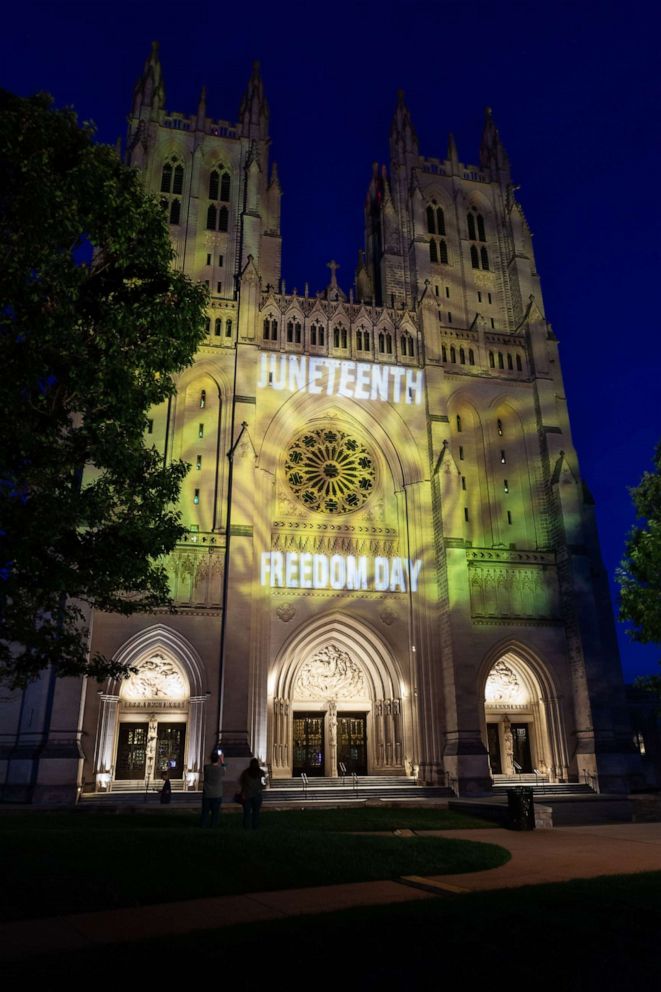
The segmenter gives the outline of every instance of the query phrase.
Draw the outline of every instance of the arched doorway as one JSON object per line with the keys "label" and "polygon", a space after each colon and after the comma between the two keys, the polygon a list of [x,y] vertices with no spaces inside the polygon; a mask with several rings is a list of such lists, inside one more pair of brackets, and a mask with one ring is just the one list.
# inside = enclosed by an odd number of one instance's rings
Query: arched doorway
{"label": "arched doorway", "polygon": [[283,778],[301,774],[334,777],[343,772],[365,775],[401,774],[405,771],[408,723],[400,680],[396,675],[394,662],[374,633],[355,620],[340,616],[327,618],[299,633],[276,662],[272,675],[273,693],[269,701],[269,750],[273,777]]}
{"label": "arched doorway", "polygon": [[558,699],[552,690],[547,675],[516,651],[510,650],[500,655],[488,671],[484,691],[486,739],[492,776],[538,773],[548,777],[550,781],[563,781],[567,780],[568,764],[565,736],[562,730],[562,714]]}
{"label": "arched doorway", "polygon": [[203,709],[207,696],[201,693],[201,666],[191,646],[173,630],[159,625],[140,633],[120,649],[116,659],[129,663],[135,671],[128,679],[110,679],[106,692],[100,693],[101,709],[96,749],[95,774],[97,791],[107,791],[114,787],[128,789],[145,789],[158,784],[167,770],[175,788],[196,788],[199,780],[203,734]]}

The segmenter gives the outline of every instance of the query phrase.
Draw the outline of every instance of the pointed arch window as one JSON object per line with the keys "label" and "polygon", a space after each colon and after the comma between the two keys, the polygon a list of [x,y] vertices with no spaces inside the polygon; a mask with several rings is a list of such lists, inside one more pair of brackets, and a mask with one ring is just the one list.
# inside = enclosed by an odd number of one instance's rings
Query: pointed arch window
{"label": "pointed arch window", "polygon": [[475,360],[474,353],[473,349],[469,349],[468,355],[469,359],[469,364],[472,366],[476,365],[475,364]]}
{"label": "pointed arch window", "polygon": [[184,170],[182,164],[177,164],[174,169],[172,191],[174,195],[182,195],[183,189]]}
{"label": "pointed arch window", "polygon": [[230,198],[230,176],[228,172],[224,171],[221,177],[220,190],[220,200],[224,202],[229,202]]}
{"label": "pointed arch window", "polygon": [[454,346],[450,346],[450,360],[452,363],[456,363],[456,350]]}
{"label": "pointed arch window", "polygon": [[210,174],[209,179],[209,199],[214,200],[219,200],[219,174],[217,170],[213,170]]}
{"label": "pointed arch window", "polygon": [[439,250],[439,259],[442,264],[448,264],[448,253],[447,244],[445,240],[441,239],[438,246]]}
{"label": "pointed arch window", "polygon": [[200,395],[199,407],[202,409],[206,407],[206,390],[202,388]]}
{"label": "pointed arch window", "polygon": [[438,257],[436,241],[432,238],[429,245],[430,257],[430,262],[434,263],[438,263]]}
{"label": "pointed arch window", "polygon": [[441,345],[442,355],[442,360],[443,362],[447,362],[447,349],[445,345]]}
{"label": "pointed arch window", "polygon": [[437,233],[440,235],[444,235],[446,234],[444,218],[444,213],[441,207],[436,207],[436,219]]}
{"label": "pointed arch window", "polygon": [[427,217],[427,221],[428,233],[435,234],[436,232],[435,217],[435,213],[433,208],[430,204],[426,209]]}
{"label": "pointed arch window", "polygon": [[459,352],[460,356],[460,363],[462,364],[466,364],[465,348],[461,347]]}
{"label": "pointed arch window", "polygon": [[478,239],[481,241],[486,241],[485,228],[484,221],[482,215],[478,214],[476,219],[477,221],[477,227]]}
{"label": "pointed arch window", "polygon": [[227,207],[221,206],[218,212],[218,228],[219,232],[228,232],[228,225],[229,215]]}
{"label": "pointed arch window", "polygon": [[483,246],[480,251],[482,267],[485,270],[489,270],[489,259],[487,249]]}
{"label": "pointed arch window", "polygon": [[476,233],[475,218],[472,213],[468,213],[467,217],[469,240],[476,240]]}
{"label": "pointed arch window", "polygon": [[171,200],[170,209],[169,223],[172,225],[178,225],[180,221],[181,202],[177,199]]}
{"label": "pointed arch window", "polygon": [[516,365],[517,371],[522,371],[522,362],[520,354],[516,354]]}
{"label": "pointed arch window", "polygon": [[215,230],[217,222],[217,212],[216,208],[214,204],[210,204],[207,211],[207,225],[206,223],[207,230]]}
{"label": "pointed arch window", "polygon": [[278,335],[278,330],[277,321],[272,318],[268,317],[264,319],[263,328],[263,339],[269,341],[277,341]]}
{"label": "pointed arch window", "polygon": [[171,193],[173,168],[171,163],[165,163],[162,168],[161,187],[161,193]]}
{"label": "pointed arch window", "polygon": [[489,351],[489,367],[491,368],[495,368],[495,359],[493,351]]}
{"label": "pointed arch window", "polygon": [[215,323],[215,336],[219,336],[221,335],[222,327],[222,322],[221,318],[216,318]]}
{"label": "pointed arch window", "polygon": [[478,251],[475,245],[471,245],[470,251],[472,268],[479,269],[479,260]]}
{"label": "pointed arch window", "polygon": [[225,327],[225,336],[231,339],[232,333],[233,324],[231,319],[227,319]]}

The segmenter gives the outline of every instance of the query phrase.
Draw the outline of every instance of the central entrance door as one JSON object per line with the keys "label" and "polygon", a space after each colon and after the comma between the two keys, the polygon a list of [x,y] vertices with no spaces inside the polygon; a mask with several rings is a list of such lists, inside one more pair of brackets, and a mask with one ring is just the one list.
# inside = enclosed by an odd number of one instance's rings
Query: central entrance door
{"label": "central entrance door", "polygon": [[366,727],[367,717],[366,713],[338,713],[337,720],[338,765],[344,764],[348,772],[363,776],[367,775],[367,754]]}
{"label": "central entrance door", "polygon": [[310,776],[324,776],[324,713],[295,713],[293,719],[293,775],[297,776],[304,773]]}
{"label": "central entrance door", "polygon": [[124,722],[119,725],[119,735],[115,778],[119,780],[133,780],[145,778],[149,726],[147,722],[137,723],[128,723]]}
{"label": "central entrance door", "polygon": [[173,723],[159,722],[157,728],[156,772],[159,776],[168,770],[171,779],[183,779],[184,747],[185,743],[186,723]]}
{"label": "central entrance door", "polygon": [[499,723],[487,723],[488,746],[489,758],[492,774],[502,774],[502,767],[500,746]]}
{"label": "central entrance door", "polygon": [[528,723],[512,724],[511,729],[513,740],[513,760],[520,766],[523,773],[528,773],[532,772],[532,767],[531,754]]}

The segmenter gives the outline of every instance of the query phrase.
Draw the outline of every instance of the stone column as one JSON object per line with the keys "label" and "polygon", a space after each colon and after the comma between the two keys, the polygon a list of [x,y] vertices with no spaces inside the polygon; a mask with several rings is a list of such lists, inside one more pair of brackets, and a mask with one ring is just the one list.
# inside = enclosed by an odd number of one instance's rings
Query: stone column
{"label": "stone column", "polygon": [[101,700],[100,725],[98,737],[95,769],[96,791],[109,791],[112,784],[115,737],[117,726],[117,713],[119,701],[119,696],[102,693],[100,696]]}
{"label": "stone column", "polygon": [[188,739],[188,747],[187,766],[184,787],[194,790],[199,788],[200,774],[204,764],[204,756],[202,752],[204,738],[205,706],[208,696],[190,697],[189,706]]}

